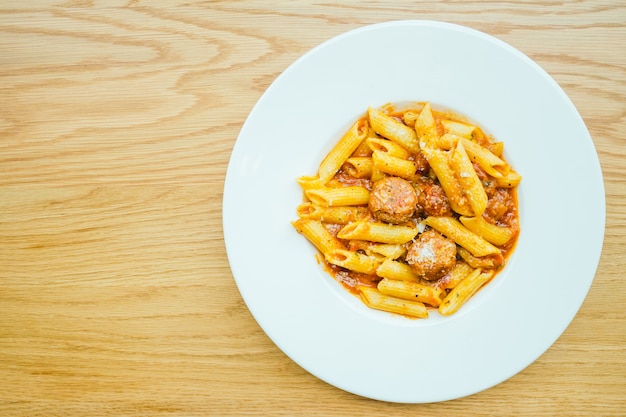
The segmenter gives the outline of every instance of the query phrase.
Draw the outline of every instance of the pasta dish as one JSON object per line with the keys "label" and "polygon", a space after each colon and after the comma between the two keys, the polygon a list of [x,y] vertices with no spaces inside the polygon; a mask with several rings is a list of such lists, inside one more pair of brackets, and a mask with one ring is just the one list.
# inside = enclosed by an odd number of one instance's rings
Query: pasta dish
{"label": "pasta dish", "polygon": [[434,110],[427,101],[400,108],[389,104],[379,108],[372,107],[349,128],[321,162],[316,175],[299,177],[297,181],[304,193],[304,201],[297,208],[298,218],[291,224],[318,249],[320,261],[334,278],[371,308],[415,318],[427,318],[431,310],[436,309],[444,316],[453,314],[481,288],[492,280],[504,267],[515,246],[520,231],[516,190],[522,178],[503,157],[503,143],[486,134],[480,127],[452,113]]}

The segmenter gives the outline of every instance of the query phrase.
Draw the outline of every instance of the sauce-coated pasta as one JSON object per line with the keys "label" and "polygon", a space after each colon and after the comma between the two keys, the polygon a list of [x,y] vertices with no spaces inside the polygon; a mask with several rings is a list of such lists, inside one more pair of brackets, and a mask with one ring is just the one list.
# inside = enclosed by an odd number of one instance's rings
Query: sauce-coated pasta
{"label": "sauce-coated pasta", "polygon": [[516,189],[522,177],[504,160],[502,143],[485,134],[480,127],[450,113],[434,111],[429,103],[415,103],[401,108],[389,104],[377,109],[371,108],[352,125],[321,163],[317,175],[297,178],[305,196],[293,226],[318,249],[329,273],[349,291],[360,297],[368,307],[411,317],[427,318],[429,310],[436,309],[443,315],[453,314],[502,269],[514,248],[520,230]]}

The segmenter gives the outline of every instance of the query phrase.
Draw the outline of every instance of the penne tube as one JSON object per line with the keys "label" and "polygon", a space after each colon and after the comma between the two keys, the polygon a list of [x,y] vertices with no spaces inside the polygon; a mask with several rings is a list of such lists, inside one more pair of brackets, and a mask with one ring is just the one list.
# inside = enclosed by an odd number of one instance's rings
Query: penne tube
{"label": "penne tube", "polygon": [[356,240],[366,240],[374,242],[394,244],[403,244],[412,240],[417,235],[418,231],[416,227],[394,225],[383,223],[361,221],[351,223],[345,226],[338,232],[337,237],[341,239]]}
{"label": "penne tube", "polygon": [[498,157],[502,157],[502,156],[504,149],[504,143],[502,142],[493,142],[486,146],[492,153]]}
{"label": "penne tube", "polygon": [[507,174],[510,168],[507,163],[495,155],[488,149],[475,142],[466,139],[462,139],[460,142],[463,146],[472,161],[477,163],[487,173],[495,178],[500,178]]}
{"label": "penne tube", "polygon": [[368,111],[369,122],[373,129],[380,135],[399,144],[411,152],[415,153],[419,151],[419,145],[416,133],[414,130],[381,111],[370,107]]}
{"label": "penne tube", "polygon": [[310,219],[319,220],[323,222],[337,224],[345,224],[356,221],[362,220],[368,217],[369,213],[368,209],[365,207],[353,206],[342,206],[326,207],[307,202],[298,206],[296,210],[299,217],[305,219]]}
{"label": "penne tube", "polygon": [[372,244],[370,248],[369,247],[369,252],[381,255],[388,259],[396,259],[400,257],[405,255],[407,250],[405,246],[400,244],[389,244],[380,243],[376,244]]}
{"label": "penne tube", "polygon": [[481,269],[476,269],[461,281],[445,298],[439,307],[439,313],[445,316],[450,315],[458,311],[460,307],[464,304],[485,284],[493,277],[495,271],[482,272]]}
{"label": "penne tube", "polygon": [[403,120],[404,124],[410,127],[414,127],[416,122],[419,117],[420,112],[416,110],[409,110],[403,113]]}
{"label": "penne tube", "polygon": [[327,207],[323,210],[320,220],[327,223],[340,224],[347,224],[351,222],[360,221],[365,219],[369,216],[369,212],[366,207],[352,206],[333,206]]}
{"label": "penne tube", "polygon": [[323,160],[320,165],[318,171],[318,176],[323,184],[326,184],[337,172],[344,163],[352,154],[366,137],[369,131],[368,122],[366,118],[360,118],[344,135],[335,145]]}
{"label": "penne tube", "polygon": [[411,301],[385,295],[376,289],[359,285],[359,291],[364,304],[373,309],[419,318],[428,318],[428,311],[425,305],[417,301]]}
{"label": "penne tube", "polygon": [[387,155],[403,159],[407,159],[410,154],[404,147],[390,140],[379,138],[368,138],[367,141],[369,145],[373,152],[377,151],[382,153],[386,153]]}
{"label": "penne tube", "polygon": [[344,244],[327,230],[320,221],[316,220],[299,219],[291,223],[297,231],[305,237],[323,254],[329,253],[334,250],[339,249],[345,249]]}
{"label": "penne tube", "polygon": [[[470,273],[475,269],[465,262],[457,262],[454,268],[444,277],[440,281],[441,287],[445,289],[451,289],[455,287]],[[458,250],[464,248],[459,248]]]}
{"label": "penne tube", "polygon": [[371,176],[370,180],[373,184],[374,183],[386,177],[388,175],[376,168],[378,167],[374,166],[373,166],[372,176]]}
{"label": "penne tube", "polygon": [[396,244],[391,244],[377,243],[360,240],[351,240],[348,245],[349,250],[363,250],[367,255],[381,256],[389,260],[396,259],[406,254],[406,248],[404,245]]}
{"label": "penne tube", "polygon": [[353,157],[364,157],[371,156],[372,151],[368,144],[366,139],[370,137],[376,137],[376,134],[371,127],[371,126],[368,122],[368,131],[365,136],[365,140],[361,142],[351,155]]}
{"label": "penne tube", "polygon": [[419,278],[413,271],[410,266],[402,262],[397,261],[390,259],[385,259],[381,264],[376,271],[376,275],[382,278],[386,278],[394,280],[419,282]]}
{"label": "penne tube", "polygon": [[428,153],[427,159],[431,168],[435,172],[440,184],[449,200],[451,206],[454,211],[460,214],[469,216],[473,215],[473,211],[464,193],[460,183],[453,170],[449,165],[447,155],[443,151],[437,150],[433,150]]}
{"label": "penne tube", "polygon": [[504,258],[501,254],[497,254],[481,257],[477,257],[473,256],[470,252],[460,246],[457,251],[458,255],[469,265],[473,268],[480,268],[484,270],[498,268],[504,262]]}
{"label": "penne tube", "polygon": [[469,217],[461,216],[459,220],[466,228],[475,233],[494,245],[501,246],[506,243],[514,236],[515,232],[512,228],[506,227],[502,227],[489,223],[481,216]]}
{"label": "penne tube", "polygon": [[310,202],[305,202],[307,203],[300,204],[296,209],[297,214],[299,218],[303,219],[312,220],[321,220],[323,213],[325,208],[321,206],[316,205]]}
{"label": "penne tube", "polygon": [[384,278],[377,284],[377,289],[383,294],[399,298],[418,301],[436,307],[440,305],[446,295],[446,291],[433,286],[426,285],[415,282],[396,280],[392,280]]}
{"label": "penne tube", "polygon": [[343,166],[343,168],[347,174],[353,177],[358,178],[371,178],[373,171],[373,162],[371,157],[352,157],[347,159]]}
{"label": "penne tube", "polygon": [[437,217],[429,216],[424,221],[425,224],[433,228],[454,241],[460,246],[466,249],[475,256],[483,256],[500,253],[500,250],[484,239],[466,228],[457,220],[451,217]]}
{"label": "penne tube", "polygon": [[442,119],[441,122],[445,132],[454,135],[463,137],[467,139],[472,139],[476,130],[476,126],[469,124],[447,119]]}
{"label": "penne tube", "polygon": [[487,207],[488,202],[488,198],[482,183],[477,174],[469,157],[464,148],[463,141],[458,141],[456,148],[452,151],[451,158],[451,164],[461,185],[464,193],[467,198],[475,216],[481,216]]}
{"label": "penne tube", "polygon": [[446,150],[450,150],[454,148],[457,144],[461,138],[460,136],[450,133],[446,133],[439,137],[435,142],[436,146],[441,149]]}
{"label": "penne tube", "polygon": [[496,184],[500,187],[507,188],[511,188],[515,187],[520,183],[522,178],[520,174],[512,170],[510,170],[506,175],[500,178],[496,178]]}
{"label": "penne tube", "polygon": [[428,102],[422,110],[414,126],[419,142],[420,147],[423,151],[425,148],[436,148],[436,142],[439,136],[438,131],[432,111],[430,104]]}
{"label": "penne tube", "polygon": [[315,204],[323,206],[344,206],[363,205],[368,204],[369,198],[369,192],[366,188],[359,186],[349,186],[343,187],[330,188],[326,187],[322,188],[306,190],[305,195]]}
{"label": "penne tube", "polygon": [[374,151],[372,157],[374,167],[377,171],[406,179],[410,179],[414,177],[417,170],[416,164],[412,161],[391,156],[384,152]]}
{"label": "penne tube", "polygon": [[376,270],[382,261],[381,257],[372,256],[353,251],[336,248],[324,254],[327,262],[353,271],[371,275],[374,275]]}
{"label": "penne tube", "polygon": [[324,185],[318,176],[302,176],[297,178],[297,182],[303,190],[306,190],[318,188],[322,188]]}

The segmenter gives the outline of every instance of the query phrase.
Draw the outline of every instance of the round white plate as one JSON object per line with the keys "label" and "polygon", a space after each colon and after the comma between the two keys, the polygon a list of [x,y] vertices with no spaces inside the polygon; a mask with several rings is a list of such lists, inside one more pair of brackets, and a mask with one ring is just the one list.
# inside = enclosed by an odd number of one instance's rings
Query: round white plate
{"label": "round white plate", "polygon": [[[465,27],[433,21],[394,21],[353,30],[323,43],[297,60],[275,80],[257,103],[245,123],[235,144],[226,176],[223,205],[224,237],[230,265],[241,295],[260,326],[284,353],[313,375],[343,390],[378,400],[412,403],[443,401],[466,396],[494,386],[526,368],[555,342],[579,310],[595,275],[604,236],[605,204],[602,174],[593,142],[575,107],[554,80],[528,57],[505,43],[483,33]],[[466,116],[505,143],[505,157],[524,178],[518,190],[521,232],[517,246],[505,269],[454,316],[444,318],[435,313],[427,320],[413,320],[369,309],[332,279],[316,262],[314,247],[291,227],[303,195],[295,180],[298,176],[315,174],[320,161],[354,120],[369,107],[409,101],[427,101]]]}

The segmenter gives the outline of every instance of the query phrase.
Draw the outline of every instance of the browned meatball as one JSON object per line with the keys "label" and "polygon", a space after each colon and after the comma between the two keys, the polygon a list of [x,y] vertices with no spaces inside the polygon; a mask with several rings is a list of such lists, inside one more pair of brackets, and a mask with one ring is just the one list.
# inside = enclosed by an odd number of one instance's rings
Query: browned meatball
{"label": "browned meatball", "polygon": [[417,208],[418,214],[426,216],[433,216],[440,217],[452,215],[452,210],[448,199],[443,189],[440,185],[429,179],[423,177],[416,185],[418,200]]}
{"label": "browned meatball", "polygon": [[408,181],[398,177],[388,176],[374,183],[370,194],[369,207],[375,217],[384,222],[398,224],[408,221],[414,213],[417,201],[416,191]]}
{"label": "browned meatball", "polygon": [[452,270],[456,263],[456,256],[457,252],[456,245],[451,239],[445,237],[437,231],[430,229],[421,234],[417,240],[413,242],[409,248],[406,256],[406,260],[417,275],[427,280],[437,280]]}

